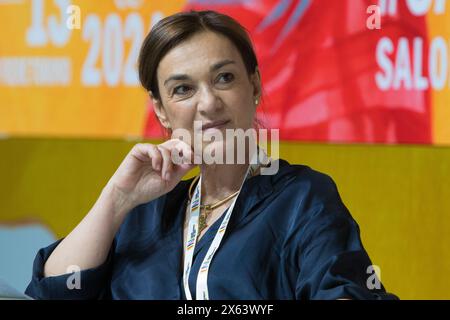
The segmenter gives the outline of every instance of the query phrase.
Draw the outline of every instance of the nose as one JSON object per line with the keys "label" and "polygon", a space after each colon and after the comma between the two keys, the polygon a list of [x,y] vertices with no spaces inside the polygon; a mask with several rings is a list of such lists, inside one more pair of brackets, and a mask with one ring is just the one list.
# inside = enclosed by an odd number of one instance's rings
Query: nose
{"label": "nose", "polygon": [[197,109],[200,114],[205,115],[213,115],[223,107],[220,100],[216,93],[210,86],[204,85],[200,90],[198,98]]}

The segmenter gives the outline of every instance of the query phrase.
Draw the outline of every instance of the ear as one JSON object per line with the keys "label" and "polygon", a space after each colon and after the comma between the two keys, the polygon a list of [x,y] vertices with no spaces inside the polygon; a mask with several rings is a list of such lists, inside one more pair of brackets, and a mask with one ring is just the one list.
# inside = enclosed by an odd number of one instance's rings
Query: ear
{"label": "ear", "polygon": [[255,68],[255,72],[251,75],[250,80],[253,86],[253,97],[256,99],[260,99],[262,93],[261,84],[261,79],[260,72],[258,66]]}
{"label": "ear", "polygon": [[155,98],[155,97],[152,92],[149,92],[149,95],[152,101],[154,108],[154,110],[160,122],[165,128],[170,129],[171,127],[166,111],[163,106],[160,99]]}

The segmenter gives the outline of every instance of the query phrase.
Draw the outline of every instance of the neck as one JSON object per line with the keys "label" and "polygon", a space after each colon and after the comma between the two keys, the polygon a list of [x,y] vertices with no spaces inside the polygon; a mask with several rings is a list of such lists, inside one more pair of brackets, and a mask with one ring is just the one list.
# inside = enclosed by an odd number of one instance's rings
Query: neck
{"label": "neck", "polygon": [[202,179],[202,187],[201,185],[202,193],[202,204],[210,204],[216,202],[225,198],[231,194],[239,190],[240,188],[248,168],[248,164],[215,164],[211,165],[201,165],[200,168]]}

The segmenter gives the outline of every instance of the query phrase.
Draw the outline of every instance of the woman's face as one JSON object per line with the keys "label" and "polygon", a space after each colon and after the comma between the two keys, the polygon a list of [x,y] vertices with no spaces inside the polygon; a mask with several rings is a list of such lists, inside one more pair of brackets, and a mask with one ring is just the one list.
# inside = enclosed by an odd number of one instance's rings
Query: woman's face
{"label": "woman's face", "polygon": [[[216,121],[228,121],[223,125],[216,128],[202,130],[202,134],[206,136],[221,131],[225,140],[225,129],[242,129],[246,130],[253,127],[256,108],[255,99],[260,97],[260,78],[258,69],[254,74],[249,76],[239,52],[230,40],[224,36],[213,32],[206,31],[197,34],[169,51],[160,62],[157,71],[158,84],[161,100],[152,99],[159,119],[164,126],[173,129],[186,129],[194,138],[194,121],[202,121],[202,125],[209,124]],[[224,146],[222,141],[203,142],[202,147],[212,143]]]}

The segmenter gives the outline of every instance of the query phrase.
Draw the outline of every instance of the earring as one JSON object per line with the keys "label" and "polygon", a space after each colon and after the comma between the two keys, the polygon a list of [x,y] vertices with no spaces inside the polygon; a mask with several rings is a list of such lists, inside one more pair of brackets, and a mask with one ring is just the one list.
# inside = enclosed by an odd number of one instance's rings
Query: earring
{"label": "earring", "polygon": [[257,97],[255,100],[255,105],[258,105],[259,101]]}

